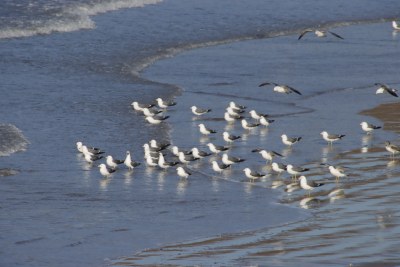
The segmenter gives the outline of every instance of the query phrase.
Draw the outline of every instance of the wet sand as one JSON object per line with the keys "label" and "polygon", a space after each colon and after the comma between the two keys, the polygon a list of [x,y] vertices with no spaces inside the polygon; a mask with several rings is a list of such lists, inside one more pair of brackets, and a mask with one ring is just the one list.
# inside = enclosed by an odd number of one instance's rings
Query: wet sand
{"label": "wet sand", "polygon": [[[216,176],[204,162],[199,168],[192,167],[195,173],[200,174],[247,188],[250,192],[256,188],[272,188],[278,195],[277,202],[306,212],[309,216],[298,221],[276,226],[267,225],[249,231],[224,233],[176,244],[172,242],[113,261],[113,265],[120,266],[182,265],[225,266],[263,265],[272,266],[383,266],[395,266],[400,264],[398,253],[400,236],[398,199],[400,167],[400,159],[391,159],[383,144],[386,139],[399,143],[397,133],[400,126],[398,99],[387,95],[375,95],[375,82],[385,82],[396,88],[400,85],[398,56],[400,48],[397,33],[393,33],[388,22],[333,29],[346,39],[318,39],[310,35],[302,41],[297,41],[297,36],[284,36],[270,39],[249,41],[185,52],[173,58],[157,62],[142,73],[145,77],[159,82],[173,84],[183,89],[183,94],[177,98],[180,111],[171,116],[171,138],[174,144],[189,149],[194,142],[204,148],[206,142],[223,143],[221,136],[206,138],[200,136],[196,126],[200,121],[220,132],[225,130],[242,135],[242,140],[232,147],[231,154],[247,158],[244,166],[269,173],[267,178],[255,183],[249,183],[238,166],[227,173]],[[258,146],[281,152],[286,157],[277,161],[311,168],[306,177],[326,184],[313,191],[310,198],[303,190],[294,187],[288,189],[287,185],[292,182],[288,174],[279,177],[270,171],[270,166],[250,150]],[[221,119],[225,106],[232,100],[269,115],[276,121],[267,128],[246,132],[236,123],[232,125],[227,124]],[[263,81],[285,82],[303,92],[303,96],[275,94],[271,89],[261,89],[256,86]],[[348,176],[337,181],[321,163],[344,166]],[[318,134],[323,130],[347,135],[331,147]],[[291,136],[303,136],[302,142],[290,149],[283,146],[279,137],[283,132]],[[195,104],[202,107],[213,108],[213,113],[200,119],[194,118],[189,111],[189,107]],[[364,134],[359,125],[364,120],[384,127],[371,135]],[[226,224],[233,228],[237,221],[230,221]],[[256,203],[260,208],[263,203]]]}

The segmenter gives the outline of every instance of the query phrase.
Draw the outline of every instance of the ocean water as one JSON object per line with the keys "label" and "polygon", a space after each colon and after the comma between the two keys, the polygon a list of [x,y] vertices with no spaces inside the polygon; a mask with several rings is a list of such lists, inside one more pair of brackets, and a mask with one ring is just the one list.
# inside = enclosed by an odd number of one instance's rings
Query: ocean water
{"label": "ocean water", "polygon": [[[285,1],[61,1],[1,1],[0,6],[0,71],[1,75],[0,122],[0,169],[16,175],[0,176],[0,266],[104,266],[123,256],[150,248],[213,236],[249,232],[310,220],[312,214],[282,200],[281,193],[268,188],[266,180],[256,186],[248,184],[240,174],[240,167],[236,167],[223,179],[209,174],[207,162],[198,163],[199,170],[189,182],[180,181],[173,170],[163,172],[142,166],[132,172],[121,169],[109,179],[102,179],[96,166],[88,166],[74,148],[77,141],[100,147],[117,158],[124,157],[126,149],[132,151],[135,159],[143,162],[142,145],[151,139],[167,141],[189,148],[194,140],[203,146],[205,141],[194,131],[186,132],[197,124],[188,111],[190,105],[205,96],[205,102],[220,112],[218,104],[234,98],[252,107],[259,98],[259,93],[249,90],[248,98],[240,98],[244,88],[250,88],[259,82],[260,73],[254,74],[255,66],[245,69],[251,57],[258,58],[263,52],[259,42],[248,44],[247,55],[233,45],[237,41],[262,39],[296,33],[308,27],[325,26],[341,26],[387,21],[400,15],[400,3],[396,1]],[[131,101],[150,102],[159,96],[180,99],[178,105],[170,111],[171,122],[157,127],[147,125],[130,107]],[[215,62],[221,72],[205,68],[196,57],[181,61],[181,66],[162,66],[158,75],[143,75],[143,70],[162,59],[175,56],[192,49],[217,45],[228,44],[219,51],[211,51],[207,62]],[[355,87],[368,88],[374,77],[363,82],[362,70],[346,79],[349,67],[345,65],[341,74],[346,84],[309,90],[306,106],[324,105],[315,95],[326,92]],[[304,43],[292,51],[287,39],[276,39],[272,44],[285,53],[293,53],[287,58],[286,75],[306,68],[291,64],[298,50],[308,48]],[[310,111],[270,97],[271,112],[278,118]],[[255,142],[251,133],[232,153],[243,154],[254,146],[281,133],[265,130]],[[384,60],[394,60],[395,48],[389,46],[390,38],[378,44],[389,49]],[[379,48],[373,43],[359,37],[347,44],[353,52],[357,43]],[[245,258],[241,253],[221,259],[222,265],[228,265]],[[378,77],[392,84],[398,83],[393,71]],[[216,114],[204,120],[216,127],[221,122]],[[214,56],[225,54],[230,58],[228,65],[224,65]],[[314,113],[315,119],[332,118],[322,111]],[[330,77],[316,63],[313,72]],[[315,160],[315,155],[308,154],[300,164]],[[350,147],[359,140],[350,139],[343,144]],[[312,131],[304,125],[299,133],[306,134]],[[221,88],[216,95],[205,87]],[[276,80],[283,80],[282,72],[273,75]],[[163,262],[163,257],[150,260],[154,264]],[[238,83],[239,74],[248,84]],[[183,139],[178,136],[181,131],[188,133]],[[249,240],[258,240],[258,235],[250,235]],[[336,41],[328,41],[328,46],[335,46]],[[385,133],[384,138],[394,138],[390,133]],[[267,72],[269,65],[257,70]],[[322,53],[314,60],[321,63]],[[234,85],[228,93],[225,85]],[[211,265],[205,258],[199,263]],[[283,65],[277,65],[269,70],[277,70]],[[263,101],[259,101],[257,108],[262,109]],[[291,156],[304,156],[295,151]],[[316,44],[311,38],[304,42]],[[152,71],[158,73],[157,64]],[[301,82],[301,77],[292,82]],[[258,262],[250,258],[249,263]],[[301,75],[310,73],[299,71]]]}

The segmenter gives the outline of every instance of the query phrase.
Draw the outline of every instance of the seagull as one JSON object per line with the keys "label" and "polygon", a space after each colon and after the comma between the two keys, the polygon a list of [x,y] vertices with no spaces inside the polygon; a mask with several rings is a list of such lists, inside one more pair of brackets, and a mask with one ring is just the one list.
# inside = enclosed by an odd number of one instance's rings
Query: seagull
{"label": "seagull", "polygon": [[158,158],[154,158],[150,156],[149,156],[145,158],[146,160],[146,164],[151,167],[155,167],[158,166]]}
{"label": "seagull", "polygon": [[186,155],[182,152],[179,152],[178,155],[179,160],[183,163],[186,164],[191,162],[192,161],[198,160],[200,158],[197,158],[191,155]]}
{"label": "seagull", "polygon": [[400,147],[392,144],[388,141],[385,142],[385,147],[388,152],[392,153],[392,157],[396,156],[395,155],[395,154],[399,154],[400,152]]}
{"label": "seagull", "polygon": [[228,156],[225,152],[222,157],[222,162],[226,165],[232,165],[236,163],[244,162],[246,160],[241,158],[230,156]]}
{"label": "seagull", "polygon": [[109,154],[106,158],[106,162],[108,166],[114,169],[115,169],[119,166],[117,165],[124,163],[124,160],[112,159],[114,158],[110,155]]}
{"label": "seagull", "polygon": [[309,169],[308,168],[296,167],[292,166],[294,165],[289,164],[285,167],[287,168],[287,172],[292,175],[296,180],[297,176],[298,175],[299,175],[304,172],[309,171]]}
{"label": "seagull", "polygon": [[333,142],[337,141],[343,138],[346,135],[336,134],[328,134],[328,132],[324,131],[320,133],[322,136],[324,140],[326,140],[331,146],[333,143]]}
{"label": "seagull", "polygon": [[269,119],[265,118],[267,117],[261,116],[259,120],[260,124],[264,126],[268,126],[276,120]]}
{"label": "seagull", "polygon": [[315,29],[317,30],[306,29],[308,30],[303,31],[298,38],[299,41],[305,34],[306,34],[310,32],[314,32],[317,37],[326,37],[327,35],[327,33],[329,33],[334,36],[340,39],[345,39],[339,35],[335,33],[330,31],[321,30]]}
{"label": "seagull", "polygon": [[90,148],[86,147],[88,146],[82,145],[81,148],[83,154],[95,155],[99,155],[104,153],[104,152],[97,148],[92,147]]}
{"label": "seagull", "polygon": [[134,110],[138,111],[142,111],[142,113],[144,108],[149,108],[154,107],[154,104],[141,104],[135,101],[131,103],[132,106]]}
{"label": "seagull", "polygon": [[266,174],[263,174],[250,170],[250,168],[246,168],[242,170],[245,172],[246,177],[250,179],[253,183],[254,181],[255,180],[266,176]]}
{"label": "seagull", "polygon": [[179,152],[183,152],[185,155],[189,155],[193,153],[192,152],[191,150],[178,150],[180,149],[176,146],[172,146],[171,149],[172,153],[176,156],[178,157],[179,156]]}
{"label": "seagull", "polygon": [[396,30],[400,30],[400,22],[394,21],[392,21],[392,27]]}
{"label": "seagull", "polygon": [[145,119],[151,124],[159,124],[165,120],[169,118],[169,116],[156,116],[150,117],[152,116],[146,116]]}
{"label": "seagull", "polygon": [[223,163],[222,164],[218,164],[218,162],[214,160],[214,161],[211,162],[212,166],[212,169],[216,172],[222,173],[224,170],[230,167],[230,165],[227,165]]}
{"label": "seagull", "polygon": [[246,106],[241,105],[234,103],[236,102],[231,101],[229,104],[229,108],[230,107],[237,110],[242,110],[246,109]]}
{"label": "seagull", "polygon": [[239,119],[240,119],[244,118],[240,115],[235,113],[234,115],[230,114],[229,112],[225,112],[224,115],[224,119],[228,122],[233,122]]}
{"label": "seagull", "polygon": [[173,166],[177,165],[180,162],[166,162],[164,157],[162,153],[159,153],[158,164],[159,167],[163,169],[166,169]]}
{"label": "seagull", "polygon": [[213,143],[208,143],[207,146],[209,147],[210,151],[216,154],[221,153],[219,152],[225,151],[229,149],[229,147],[222,146],[211,144]]}
{"label": "seagull", "polygon": [[104,164],[100,164],[100,165],[97,166],[101,169],[100,170],[101,175],[105,176],[103,177],[107,177],[109,176],[114,172],[117,170],[109,168]]}
{"label": "seagull", "polygon": [[154,117],[154,116],[163,112],[162,110],[156,110],[147,108],[143,108],[142,113],[143,111],[143,114],[147,117]]}
{"label": "seagull", "polygon": [[182,167],[177,167],[176,170],[179,177],[187,179],[191,174],[190,172],[186,170]]}
{"label": "seagull", "polygon": [[251,123],[247,122],[247,120],[246,119],[242,119],[241,122],[242,127],[247,130],[253,129],[259,126],[261,124],[259,123]]}
{"label": "seagull", "polygon": [[[92,147],[85,146],[88,152],[90,152],[92,154],[103,154],[104,152],[103,150],[102,152],[100,148]],[[77,150],[82,153],[83,153],[83,147],[84,147],[83,143],[79,141],[79,142],[76,143]]]}
{"label": "seagull", "polygon": [[300,141],[303,138],[301,137],[295,137],[291,138],[289,137],[285,134],[281,135],[281,137],[283,144],[290,146],[291,146],[296,143]]}
{"label": "seagull", "polygon": [[203,151],[199,150],[199,149],[195,147],[191,149],[193,157],[200,159],[211,155],[213,154]]}
{"label": "seagull", "polygon": [[169,145],[170,147],[170,143],[158,143],[155,139],[151,139],[153,140],[150,140],[150,147],[156,149],[158,151],[159,151],[166,149]]}
{"label": "seagull", "polygon": [[317,183],[313,181],[307,181],[306,177],[302,175],[302,176],[299,177],[300,187],[305,190],[308,190],[310,196],[310,191],[317,187],[324,185],[325,184],[319,183]]}
{"label": "seagull", "polygon": [[126,154],[126,159],[125,157],[124,163],[129,169],[130,170],[131,170],[140,165],[140,163],[138,162],[133,161],[131,158],[131,156],[130,151],[127,151]]}
{"label": "seagull", "polygon": [[91,163],[93,163],[93,162],[103,158],[103,156],[101,155],[92,155],[87,153],[83,153],[84,156],[84,160],[85,158],[86,162]]}
{"label": "seagull", "polygon": [[276,172],[280,175],[282,172],[286,171],[287,167],[285,164],[273,162],[271,166],[272,166],[272,170]]}
{"label": "seagull", "polygon": [[396,97],[398,97],[397,92],[396,94],[397,89],[392,88],[388,86],[385,84],[379,83],[375,83],[376,86],[380,86],[379,87],[376,92],[376,94],[388,93],[393,96]]}
{"label": "seagull", "polygon": [[236,110],[230,107],[227,107],[226,109],[226,113],[229,115],[234,119],[240,119],[245,118],[240,114],[244,113],[244,111],[238,110]]}
{"label": "seagull", "polygon": [[302,95],[298,90],[294,89],[294,88],[287,85],[278,84],[273,82],[266,82],[262,83],[258,86],[260,87],[268,85],[274,85],[274,87],[273,89],[275,92],[289,94],[294,92],[295,93],[299,95]]}
{"label": "seagull", "polygon": [[274,151],[269,151],[262,149],[256,148],[258,149],[254,149],[250,152],[258,152],[264,159],[268,161],[272,161],[272,159],[276,156],[283,157],[282,155]]}
{"label": "seagull", "polygon": [[156,100],[159,107],[165,109],[169,107],[177,105],[176,104],[176,102],[172,101],[166,101],[161,98],[157,98]]}
{"label": "seagull", "polygon": [[202,115],[208,113],[212,111],[211,109],[205,109],[199,108],[195,106],[192,106],[191,109],[192,113],[196,115]]}
{"label": "seagull", "polygon": [[344,173],[344,169],[338,166],[333,166],[329,165],[329,167],[328,167],[331,174],[332,174],[338,181],[340,177],[343,177],[348,176]]}
{"label": "seagull", "polygon": [[236,140],[240,139],[242,137],[240,136],[232,135],[225,131],[224,133],[223,131],[223,137],[224,141],[226,141],[228,143],[232,143]]}
{"label": "seagull", "polygon": [[198,127],[199,127],[200,133],[204,134],[202,135],[207,135],[217,133],[215,130],[207,128],[206,127],[204,124],[199,124]]}
{"label": "seagull", "polygon": [[249,111],[250,116],[253,118],[253,119],[258,120],[262,117],[269,117],[269,115],[267,114],[259,113],[254,110],[253,110]]}
{"label": "seagull", "polygon": [[161,149],[157,147],[152,147],[147,143],[146,142],[143,146],[145,153],[146,154],[150,154],[156,152],[157,152],[157,153],[161,151],[163,149]]}
{"label": "seagull", "polygon": [[368,123],[364,121],[360,123],[362,130],[366,132],[368,134],[372,133],[374,130],[382,128],[381,126],[376,126],[372,124]]}

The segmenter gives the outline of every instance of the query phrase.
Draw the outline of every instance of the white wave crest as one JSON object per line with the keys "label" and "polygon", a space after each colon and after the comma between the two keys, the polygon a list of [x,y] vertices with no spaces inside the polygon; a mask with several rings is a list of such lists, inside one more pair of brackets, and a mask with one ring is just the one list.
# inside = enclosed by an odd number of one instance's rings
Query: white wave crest
{"label": "white wave crest", "polygon": [[20,27],[8,27],[0,28],[0,39],[27,37],[38,35],[45,35],[57,32],[69,32],[87,29],[95,29],[95,23],[90,17],[99,14],[127,8],[139,8],[147,5],[161,3],[164,0],[120,0],[114,1],[110,0],[99,3],[74,5],[67,7],[61,12],[57,14],[52,18],[45,21],[31,21],[30,26]]}
{"label": "white wave crest", "polygon": [[29,143],[29,142],[23,135],[21,130],[20,130],[15,126],[11,124],[0,124],[0,156],[8,156],[12,154],[13,153],[20,151],[25,151]]}

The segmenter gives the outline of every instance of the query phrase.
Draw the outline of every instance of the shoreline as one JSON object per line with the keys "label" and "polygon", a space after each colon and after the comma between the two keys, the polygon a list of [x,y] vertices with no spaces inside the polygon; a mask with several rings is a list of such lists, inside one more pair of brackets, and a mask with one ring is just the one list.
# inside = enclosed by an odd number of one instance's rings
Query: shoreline
{"label": "shoreline", "polygon": [[[183,66],[176,69],[173,73],[179,73],[179,75],[173,74],[171,73],[172,66],[179,66],[186,62],[196,62],[197,67],[203,67],[201,61],[205,61],[207,64],[207,60],[214,58],[225,50],[234,50],[233,54],[239,51],[252,51],[244,49],[240,50],[240,46],[250,49],[261,44],[253,44],[259,42],[268,44],[268,42],[276,43],[275,48],[279,47],[279,45],[283,43],[275,40],[278,39],[286,39],[282,42],[290,42],[289,39],[294,37],[293,35],[262,40],[257,40],[243,41],[233,44],[231,43],[222,45],[222,47],[209,47],[198,49],[195,51],[187,51],[180,54],[173,58],[159,61],[142,72],[144,76],[149,75],[150,77],[157,77],[158,82],[177,84],[173,82],[181,80],[182,84],[179,84],[184,90],[183,94],[177,98],[180,104],[194,102],[189,100],[194,96],[199,100],[208,101],[209,105],[213,103],[227,102],[228,99],[233,95],[239,96],[240,90],[237,90],[235,85],[240,84],[238,80],[228,75],[224,75],[220,73],[211,75],[211,77],[202,77],[201,79],[207,79],[207,82],[202,81],[199,85],[191,87],[194,83],[189,80],[194,73],[193,71],[186,71],[189,73],[184,75],[184,70],[189,68],[187,66]],[[367,106],[376,100],[371,101],[371,98],[377,97],[373,95],[374,90],[371,82],[371,86],[362,86],[359,89],[358,77],[355,77],[354,81],[347,79],[347,84],[343,89],[332,91],[328,93],[330,99],[344,99],[353,101],[351,104],[357,103],[357,100],[362,103],[355,108],[352,106],[346,106],[346,112],[350,112],[357,120],[365,115],[372,116],[381,120],[388,118],[380,115],[386,115],[386,108],[389,107],[389,110],[393,110],[399,105],[396,103],[389,103],[394,100],[385,97],[383,101],[388,101],[390,102],[381,104],[377,103],[375,107],[370,110]],[[320,99],[327,99],[327,94],[317,90],[317,91],[310,92],[306,95],[305,100],[301,100],[294,98],[299,102],[290,102],[294,99],[280,99],[274,96],[270,99],[259,98],[258,99],[260,103],[266,102],[273,108],[283,105],[287,107],[293,106],[288,110],[293,112],[286,112],[277,117],[277,119],[287,120],[286,125],[291,124],[299,117],[305,115],[295,110],[299,107],[305,106],[310,107],[311,105],[315,110],[305,114],[312,121],[316,116],[327,120],[329,116],[336,109],[335,105],[329,105]],[[152,262],[157,263],[158,253],[167,261],[163,262],[177,261],[179,259],[180,264],[187,264],[191,262],[186,261],[184,256],[177,256],[174,252],[163,251],[171,247],[175,247],[185,255],[186,252],[189,260],[194,250],[201,250],[205,249],[203,245],[194,245],[195,249],[189,247],[193,246],[190,241],[189,242],[177,243],[168,243],[164,246],[159,247],[159,249],[151,249],[136,253],[132,260],[131,257],[124,258],[114,261],[113,265],[134,263],[141,267],[140,262],[147,263]],[[340,149],[336,152],[342,155],[347,155],[359,147],[358,138],[345,142],[344,146],[348,147],[345,149]],[[353,25],[344,28],[348,32],[356,33],[361,28],[365,31],[366,28],[382,28],[388,24],[379,23],[371,25]],[[306,156],[306,160],[315,168],[316,163],[320,160],[332,160],[333,156],[329,151],[326,159],[320,156],[315,157],[316,154],[308,150],[309,155]],[[181,124],[185,122],[193,125],[197,123],[185,115],[181,115],[182,117],[172,121],[172,124],[176,124],[171,128],[177,127],[181,128]],[[213,253],[205,253],[203,258],[197,254],[204,262],[206,264],[211,263],[211,261],[217,259],[221,260],[222,258],[218,256],[225,253],[220,251],[213,256]],[[252,103],[253,107],[255,105],[253,100],[258,98],[256,96],[253,96],[252,88],[249,93],[251,95],[244,98],[242,97],[237,97],[238,101],[241,101],[240,104],[245,104]],[[394,136],[386,131],[382,136],[383,137],[372,143],[369,143],[370,149],[375,152],[377,146],[383,140]],[[307,208],[316,209],[314,212],[318,212],[317,210],[322,207],[317,203],[316,205],[313,201],[314,198],[306,201],[303,205],[312,204]],[[345,116],[334,118],[337,120],[345,120],[342,123],[343,126],[338,128],[345,128],[345,126],[349,126],[354,119],[343,119],[348,115],[342,114]],[[213,116],[209,118],[203,120],[217,128],[217,123],[220,123],[218,117]],[[188,90],[188,88],[198,88],[202,86],[211,87],[215,89],[212,93],[205,93],[208,89],[200,89]],[[289,199],[284,201],[283,204],[289,204],[291,207],[297,200],[297,196],[292,199],[289,195]],[[256,236],[253,238],[259,238],[259,235],[253,233],[259,231],[264,233],[260,234],[264,236],[266,230],[257,229],[259,230],[250,231],[249,236]],[[269,133],[260,140],[262,142],[270,138],[269,134],[272,134],[275,125],[271,125]],[[235,88],[232,93],[226,94],[223,89],[227,86],[232,86],[232,84]],[[199,137],[193,132],[188,129],[186,137],[195,138]],[[235,74],[245,78],[252,77],[248,72],[242,73],[239,72]],[[175,140],[174,141],[186,146],[189,147],[188,141],[178,140],[175,135]],[[307,132],[316,127],[309,128],[309,123],[306,128],[301,128],[301,132]],[[294,155],[301,157],[306,155],[305,153],[294,151]],[[323,143],[313,136],[308,142],[312,142]],[[318,40],[313,40],[308,42],[313,46],[318,46]],[[237,246],[243,246],[246,252],[247,245],[245,244],[240,245],[241,241],[237,239]],[[350,131],[360,136],[360,130],[355,128]],[[368,90],[369,94],[359,94],[356,98],[353,94],[357,93],[364,92]],[[240,132],[239,128],[235,125],[232,130]],[[221,114],[222,108],[216,108],[212,107]],[[261,79],[252,79],[254,83],[260,82]],[[318,175],[322,175],[320,169],[317,173],[310,176]],[[328,46],[333,47],[333,43],[328,41]],[[252,144],[243,144],[248,149]],[[214,76],[221,77],[223,79],[216,80]],[[307,225],[308,219],[307,219],[301,223]],[[217,62],[217,65],[224,61],[225,58]],[[213,72],[203,70],[202,73],[211,73]],[[162,73],[165,70],[169,70],[166,75]],[[346,196],[337,196],[336,200]],[[285,225],[281,225],[282,231],[284,231]],[[385,127],[385,131],[391,129],[390,127]],[[294,159],[297,164],[303,161],[300,161]],[[329,192],[324,191],[322,197]],[[267,254],[265,255],[268,259],[271,256]],[[237,70],[235,65],[233,73]],[[215,240],[212,236],[209,240]],[[326,201],[321,199],[321,203]],[[373,33],[377,34],[376,29]],[[365,85],[370,83],[361,83]],[[338,85],[332,88],[338,88]],[[186,107],[191,106],[188,103]],[[172,131],[172,136],[174,135],[174,131]],[[282,192],[283,195],[288,193]],[[232,56],[231,52],[228,56]],[[216,98],[212,101],[212,97]],[[316,196],[317,200],[320,196]],[[236,236],[233,232],[232,236]],[[196,243],[196,239],[192,242]],[[219,243],[223,243],[226,241],[222,241]],[[287,229],[286,230],[292,231],[293,230]],[[208,238],[201,238],[206,240]],[[300,201],[301,204],[304,201]],[[212,259],[208,259],[209,256]],[[172,75],[173,77],[168,77]],[[272,96],[271,94],[267,96]],[[391,107],[393,105],[396,107]],[[295,232],[296,227],[294,227]]]}

